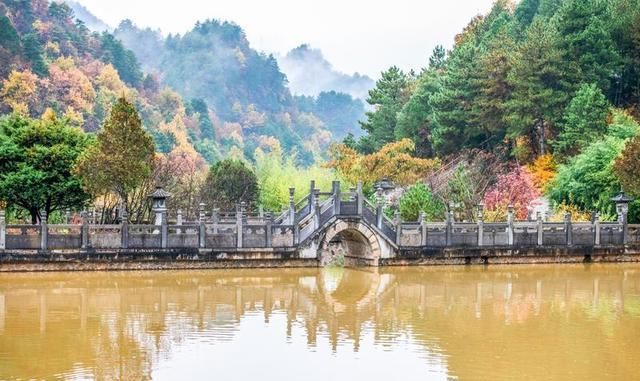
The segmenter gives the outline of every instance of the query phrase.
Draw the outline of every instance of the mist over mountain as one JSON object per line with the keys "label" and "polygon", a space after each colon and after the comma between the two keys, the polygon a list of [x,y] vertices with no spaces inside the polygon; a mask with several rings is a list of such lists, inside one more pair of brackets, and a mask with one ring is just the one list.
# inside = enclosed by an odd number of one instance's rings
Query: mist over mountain
{"label": "mist over mountain", "polygon": [[321,92],[334,91],[350,94],[354,98],[366,99],[368,91],[374,87],[375,83],[370,77],[356,73],[350,75],[337,71],[327,59],[323,55],[321,50],[312,48],[307,44],[303,44],[293,49],[284,56],[279,58],[278,61],[289,82],[289,86],[292,92],[297,95],[318,96]]}
{"label": "mist over mountain", "polygon": [[92,31],[101,32],[108,31],[112,29],[109,25],[99,18],[93,14],[85,7],[81,4],[75,1],[65,1],[73,11],[76,18],[81,21]]}

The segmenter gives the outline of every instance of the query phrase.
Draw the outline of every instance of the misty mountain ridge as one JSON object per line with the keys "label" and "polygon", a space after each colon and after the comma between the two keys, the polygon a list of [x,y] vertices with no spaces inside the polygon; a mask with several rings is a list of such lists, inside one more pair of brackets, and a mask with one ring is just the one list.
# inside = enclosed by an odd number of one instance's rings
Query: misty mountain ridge
{"label": "misty mountain ridge", "polygon": [[73,11],[76,19],[81,20],[89,30],[97,32],[111,31],[113,28],[89,11],[86,7],[79,3],[75,1],[64,1]]}
{"label": "misty mountain ridge", "polygon": [[297,95],[316,96],[323,92],[334,91],[345,93],[355,98],[366,99],[368,95],[368,91],[374,87],[375,81],[368,76],[357,73],[349,75],[336,70],[333,66],[324,56],[321,50],[313,48],[308,44],[302,44],[278,59],[281,69],[287,76],[291,91]]}

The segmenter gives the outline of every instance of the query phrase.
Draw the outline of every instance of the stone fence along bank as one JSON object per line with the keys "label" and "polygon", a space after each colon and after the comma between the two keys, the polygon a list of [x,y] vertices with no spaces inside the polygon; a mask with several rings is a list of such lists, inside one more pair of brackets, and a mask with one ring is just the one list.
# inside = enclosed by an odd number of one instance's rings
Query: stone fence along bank
{"label": "stone fence along bank", "polygon": [[242,205],[233,213],[205,212],[205,206],[201,204],[198,220],[185,222],[179,211],[172,222],[168,221],[166,202],[169,194],[158,188],[152,195],[155,224],[129,224],[125,215],[120,224],[96,224],[85,212],[80,224],[47,224],[45,217],[39,225],[6,225],[4,211],[0,211],[0,271],[121,269],[321,266],[343,256],[346,265],[361,266],[428,264],[517,263],[607,261],[640,261],[640,225],[627,224],[626,218],[628,199],[621,195],[616,200],[619,217],[617,222],[600,222],[596,216],[591,222],[574,222],[567,213],[563,222],[545,222],[541,216],[532,221],[516,221],[510,208],[506,222],[484,222],[480,208],[477,222],[456,222],[450,212],[445,222],[428,222],[422,216],[415,222],[401,221],[398,214],[393,220],[387,218],[380,203],[374,205],[364,197],[361,185],[343,192],[338,181],[328,193],[317,190],[312,181],[309,194],[296,203],[294,189],[290,189],[289,208],[277,217],[267,214],[249,215]]}

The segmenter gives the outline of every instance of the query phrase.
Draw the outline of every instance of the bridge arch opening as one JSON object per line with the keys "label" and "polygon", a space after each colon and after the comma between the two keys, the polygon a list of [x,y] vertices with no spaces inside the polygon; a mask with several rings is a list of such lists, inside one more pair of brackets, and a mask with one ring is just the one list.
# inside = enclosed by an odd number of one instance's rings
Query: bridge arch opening
{"label": "bridge arch opening", "polygon": [[319,248],[319,260],[323,266],[334,263],[341,263],[348,267],[373,266],[378,266],[380,257],[381,249],[380,243],[376,234],[367,226],[359,222],[338,221],[326,231],[325,235]]}

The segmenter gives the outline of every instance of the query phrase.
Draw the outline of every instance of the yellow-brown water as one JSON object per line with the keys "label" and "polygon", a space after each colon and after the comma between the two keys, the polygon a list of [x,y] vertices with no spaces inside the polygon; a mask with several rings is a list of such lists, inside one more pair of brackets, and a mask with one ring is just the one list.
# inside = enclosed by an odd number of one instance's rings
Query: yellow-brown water
{"label": "yellow-brown water", "polygon": [[640,265],[583,265],[567,266],[409,268],[373,270],[314,269],[157,272],[0,274],[0,379],[243,380],[486,380],[640,380]]}

